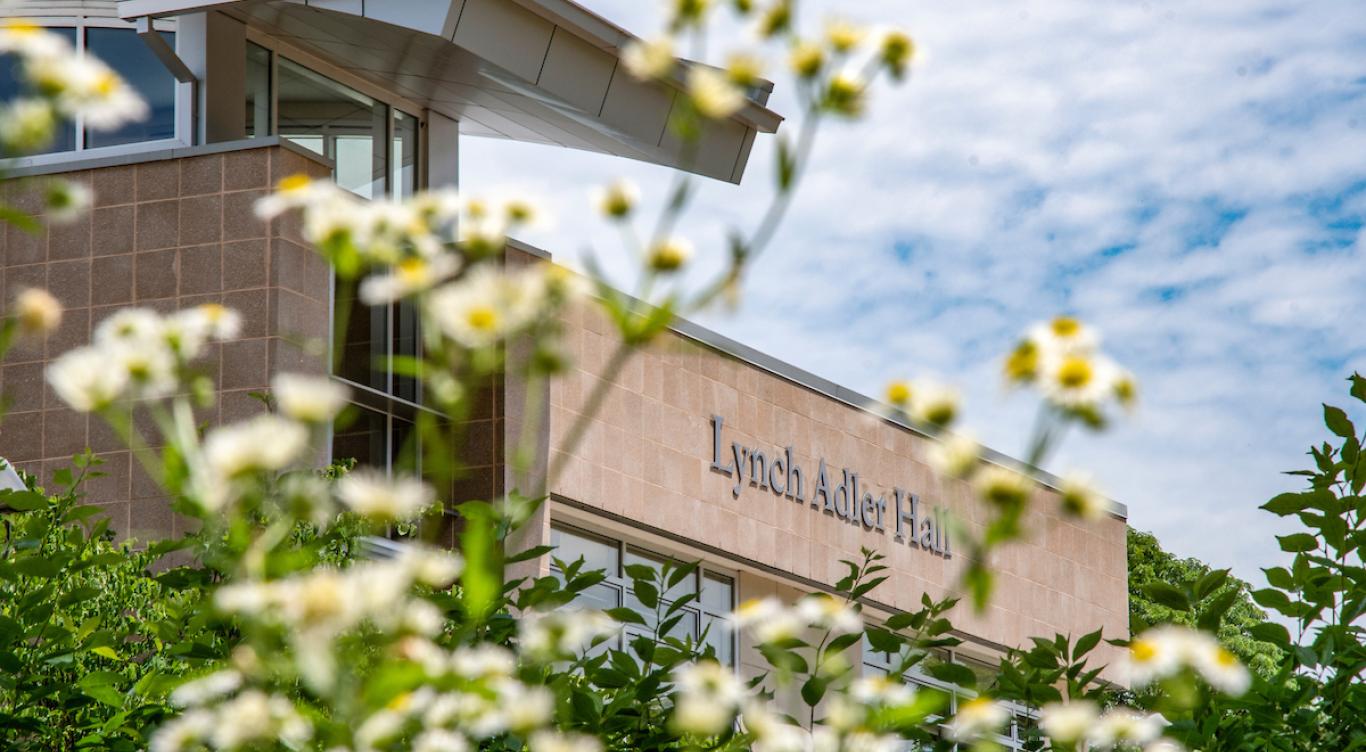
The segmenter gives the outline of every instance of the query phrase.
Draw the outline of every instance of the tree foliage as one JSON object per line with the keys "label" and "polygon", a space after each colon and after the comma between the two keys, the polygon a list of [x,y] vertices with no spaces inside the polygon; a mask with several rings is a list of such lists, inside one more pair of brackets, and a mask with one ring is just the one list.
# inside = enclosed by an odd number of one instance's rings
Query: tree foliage
{"label": "tree foliage", "polygon": [[1196,626],[1196,614],[1170,606],[1172,590],[1198,592],[1213,587],[1206,595],[1213,600],[1232,599],[1218,633],[1220,641],[1252,669],[1263,676],[1271,676],[1284,659],[1284,651],[1272,643],[1253,637],[1253,630],[1267,622],[1266,613],[1253,602],[1248,583],[1228,575],[1227,570],[1216,570],[1195,558],[1180,558],[1163,549],[1155,536],[1129,527],[1127,539],[1130,622],[1130,633],[1138,634],[1154,625],[1173,623]]}

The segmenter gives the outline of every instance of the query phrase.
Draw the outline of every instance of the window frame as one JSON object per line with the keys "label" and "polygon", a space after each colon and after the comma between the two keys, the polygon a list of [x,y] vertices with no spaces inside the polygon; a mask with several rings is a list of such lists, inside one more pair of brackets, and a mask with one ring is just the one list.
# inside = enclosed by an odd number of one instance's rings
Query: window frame
{"label": "window frame", "polygon": [[[693,574],[696,598],[680,609],[695,614],[697,630],[693,637],[701,642],[702,631],[710,619],[713,626],[724,625],[739,600],[739,577],[737,572],[713,566],[703,559]],[[632,540],[628,540],[588,528],[576,523],[555,520],[550,523],[551,534],[557,531],[574,535],[614,547],[617,555],[617,572],[608,574],[602,583],[617,590],[617,606],[625,606],[632,582],[625,572],[627,552],[633,551],[646,557],[682,563],[686,560],[672,554]],[[707,574],[728,579],[731,585],[730,611],[722,612],[706,607],[702,602],[701,591]],[[727,666],[738,674],[740,668],[739,635],[737,630],[727,629],[731,660]],[[644,634],[639,627],[628,626],[622,633],[621,640]],[[555,564],[556,554],[552,551],[550,565],[551,575],[561,574],[561,570]],[[624,649],[625,643],[620,641],[616,647]]]}
{"label": "window frame", "polygon": [[[174,92],[174,135],[169,138],[133,142],[97,147],[86,147],[86,125],[83,117],[73,118],[70,124],[75,129],[72,149],[12,158],[4,161],[9,168],[54,165],[103,157],[115,157],[165,149],[190,147],[194,142],[191,107],[191,85],[173,80]],[[56,16],[28,16],[25,21],[46,29],[75,29],[75,52],[81,59],[87,55],[87,30],[92,28],[124,30],[136,36],[136,24],[118,18],[86,15]],[[153,29],[158,32],[167,32],[179,35],[176,23],[172,20],[158,20],[153,21]]]}

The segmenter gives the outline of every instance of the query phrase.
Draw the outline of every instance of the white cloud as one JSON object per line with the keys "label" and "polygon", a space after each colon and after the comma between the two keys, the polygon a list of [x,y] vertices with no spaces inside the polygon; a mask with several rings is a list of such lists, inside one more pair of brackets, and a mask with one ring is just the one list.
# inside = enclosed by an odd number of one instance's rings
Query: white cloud
{"label": "white cloud", "polygon": [[[879,94],[866,121],[827,129],[788,223],[747,281],[745,306],[736,316],[709,316],[706,322],[732,337],[838,382],[875,394],[886,378],[932,371],[965,385],[969,424],[998,449],[1017,451],[1033,411],[1024,400],[1001,395],[996,358],[1028,323],[1066,309],[1102,326],[1116,355],[1136,371],[1145,385],[1142,408],[1136,419],[1097,439],[1074,435],[1053,467],[1087,466],[1130,510],[1133,525],[1155,531],[1168,547],[1252,577],[1275,556],[1275,521],[1254,507],[1295,482],[1277,472],[1303,465],[1302,449],[1321,436],[1318,402],[1346,400],[1341,377],[1366,365],[1366,344],[1356,323],[1366,316],[1366,119],[1366,16],[1346,2],[1247,0],[1104,3],[1044,0],[907,4],[888,0],[858,3],[859,19],[894,22],[912,31],[930,56],[908,86]],[[588,215],[587,187],[629,174],[659,201],[670,175],[664,168],[544,147],[470,140],[461,157],[467,189],[514,180],[550,197],[561,220],[555,232],[530,238],[565,260],[592,246],[621,275],[630,270],[609,228],[575,220]],[[741,187],[705,182],[689,233],[719,261],[725,227],[750,220],[769,194],[771,156],[761,143]],[[634,0],[598,0],[590,5],[636,32],[652,31],[654,6]],[[851,6],[831,1],[811,4],[807,19]],[[778,88],[773,106],[790,113],[789,92]]]}

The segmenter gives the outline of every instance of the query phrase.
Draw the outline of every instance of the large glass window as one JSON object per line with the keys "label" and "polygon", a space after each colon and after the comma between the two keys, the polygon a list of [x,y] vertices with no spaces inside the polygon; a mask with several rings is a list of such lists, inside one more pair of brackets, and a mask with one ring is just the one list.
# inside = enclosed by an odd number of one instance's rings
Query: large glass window
{"label": "large glass window", "polygon": [[[0,103],[8,103],[22,95],[25,89],[23,82],[24,78],[19,57],[11,53],[0,53]],[[40,153],[69,151],[76,149],[76,125],[67,121],[56,132],[53,139]],[[64,37],[73,48],[77,45],[77,29],[70,27],[55,27],[47,29],[52,33]]]}
{"label": "large glass window", "polygon": [[[582,571],[604,570],[608,579],[579,593],[573,604],[583,608],[606,609],[627,606],[642,614],[647,619],[647,626],[627,625],[623,639],[654,634],[653,612],[636,601],[631,592],[631,580],[625,573],[625,566],[644,565],[658,570],[669,558],[664,556],[617,541],[565,526],[554,525],[551,532],[552,558],[568,564],[583,559]],[[724,665],[735,666],[735,635],[726,620],[735,603],[735,583],[733,578],[700,566],[697,571],[661,595],[662,610],[684,595],[699,594],[679,610],[684,615],[670,635],[680,639],[692,639],[695,643],[703,640],[714,649],[718,661]],[[552,565],[552,572],[559,576],[558,566]]]}
{"label": "large glass window", "polygon": [[[128,123],[113,131],[85,130],[86,148],[174,138],[175,134],[175,79],[142,39],[133,30],[91,27],[86,29],[86,51],[106,63],[140,93],[150,109],[147,119]],[[158,32],[173,49],[175,35],[169,32]]]}
{"label": "large glass window", "polygon": [[278,127],[280,135],[333,160],[335,164],[335,179],[339,185],[365,198],[378,198],[385,195],[385,151],[387,107],[369,97],[288,60],[281,59],[278,64]]}

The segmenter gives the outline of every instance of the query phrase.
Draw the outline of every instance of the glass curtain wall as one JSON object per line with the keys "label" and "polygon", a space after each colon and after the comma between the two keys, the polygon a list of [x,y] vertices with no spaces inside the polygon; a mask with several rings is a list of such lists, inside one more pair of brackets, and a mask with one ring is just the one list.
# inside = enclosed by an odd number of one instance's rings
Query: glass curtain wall
{"label": "glass curtain wall", "polygon": [[[418,118],[285,58],[275,56],[273,86],[271,80],[271,51],[249,44],[247,54],[247,104],[248,130],[252,135],[268,133],[273,115],[278,135],[333,160],[336,184],[364,199],[408,198],[418,190]],[[420,335],[416,310],[407,301],[392,305],[366,306],[359,300],[357,283],[335,280],[333,296],[334,330],[334,375],[367,390],[359,420],[334,430],[334,458],[352,457],[378,467],[392,467],[396,458],[418,454],[405,446],[420,399],[418,380],[392,373],[392,358],[420,356]]]}

